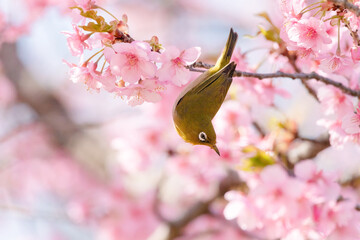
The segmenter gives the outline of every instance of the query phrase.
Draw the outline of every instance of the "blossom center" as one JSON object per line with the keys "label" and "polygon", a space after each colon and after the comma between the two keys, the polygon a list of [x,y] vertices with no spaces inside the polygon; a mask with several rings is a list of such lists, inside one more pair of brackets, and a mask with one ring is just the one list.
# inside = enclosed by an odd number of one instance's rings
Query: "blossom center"
{"label": "blossom center", "polygon": [[127,54],[128,65],[133,66],[137,64],[138,62],[138,57],[136,55],[132,54]]}
{"label": "blossom center", "polygon": [[279,198],[283,196],[283,193],[281,189],[277,188],[274,192],[274,196],[275,198]]}
{"label": "blossom center", "polygon": [[172,59],[172,61],[173,63],[178,66],[182,66],[182,60],[178,57],[174,59]]}
{"label": "blossom center", "polygon": [[315,39],[317,36],[317,32],[314,28],[310,27],[307,29],[307,31],[306,35],[308,39]]}

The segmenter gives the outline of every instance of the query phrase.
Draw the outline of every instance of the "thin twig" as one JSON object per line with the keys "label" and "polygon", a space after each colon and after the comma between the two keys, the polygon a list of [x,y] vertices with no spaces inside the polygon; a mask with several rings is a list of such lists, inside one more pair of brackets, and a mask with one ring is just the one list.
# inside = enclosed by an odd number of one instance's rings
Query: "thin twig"
{"label": "thin twig", "polygon": [[[322,76],[315,72],[307,73],[287,73],[279,71],[272,73],[258,73],[239,71],[235,71],[233,77],[248,77],[260,79],[260,80],[270,78],[285,78],[305,80],[309,80],[313,79],[328,85],[331,85],[339,89],[344,93],[356,97],[360,97],[360,91],[352,89],[347,87],[341,83],[326,77]],[[187,67],[191,71],[203,72],[206,70],[196,69],[194,68],[203,68],[208,69],[212,67],[213,65],[208,64],[200,62],[197,62]]]}
{"label": "thin twig", "polygon": [[253,121],[252,124],[253,126],[257,131],[260,135],[261,137],[265,137],[266,135],[265,131],[264,131],[260,125],[255,121]]}
{"label": "thin twig", "polygon": [[[296,65],[296,60],[297,56],[292,54],[285,48],[284,49],[282,52],[282,55],[288,58],[290,64],[296,73],[301,73],[301,72],[300,68]],[[319,100],[315,91],[304,79],[300,79],[301,81],[301,82],[308,92],[315,100],[319,102]]]}
{"label": "thin twig", "polygon": [[298,136],[296,136],[296,139],[300,139],[299,140],[313,143],[318,144],[329,146],[330,146],[330,143],[328,138],[326,139],[315,139],[309,138]]}
{"label": "thin twig", "polygon": [[346,0],[328,0],[328,2],[332,2],[339,7],[341,7],[347,9],[352,12],[358,17],[360,16],[360,8],[357,6],[351,3]]}
{"label": "thin twig", "polygon": [[344,21],[344,23],[347,29],[348,29],[353,40],[353,42],[355,46],[359,46],[360,44],[360,39],[358,34],[358,30],[354,31],[352,30],[350,25],[348,21]]}
{"label": "thin twig", "polygon": [[210,213],[210,207],[215,200],[222,196],[233,187],[238,186],[243,183],[239,178],[236,172],[229,170],[227,177],[223,179],[220,183],[219,189],[217,194],[212,198],[206,201],[200,201],[191,206],[187,211],[178,218],[174,220],[166,219],[162,214],[160,210],[161,204],[159,197],[160,190],[163,180],[161,180],[156,191],[156,196],[153,207],[156,214],[158,218],[168,226],[169,230],[167,236],[165,236],[164,240],[172,240],[182,235],[185,227],[191,222],[198,217]]}

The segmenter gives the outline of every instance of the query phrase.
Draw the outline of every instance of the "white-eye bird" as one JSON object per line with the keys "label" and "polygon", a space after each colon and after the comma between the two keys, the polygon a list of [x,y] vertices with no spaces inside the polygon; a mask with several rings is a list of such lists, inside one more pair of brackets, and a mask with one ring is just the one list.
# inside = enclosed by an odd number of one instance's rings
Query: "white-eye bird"
{"label": "white-eye bird", "polygon": [[180,94],[175,102],[173,109],[173,119],[175,127],[179,135],[187,142],[197,145],[205,145],[210,147],[219,155],[221,155],[216,145],[216,134],[211,121],[217,113],[225,98],[232,81],[232,77],[236,67],[236,63],[230,61],[238,36],[236,32],[231,29],[226,45],[221,55],[214,66],[203,73],[187,86]]}

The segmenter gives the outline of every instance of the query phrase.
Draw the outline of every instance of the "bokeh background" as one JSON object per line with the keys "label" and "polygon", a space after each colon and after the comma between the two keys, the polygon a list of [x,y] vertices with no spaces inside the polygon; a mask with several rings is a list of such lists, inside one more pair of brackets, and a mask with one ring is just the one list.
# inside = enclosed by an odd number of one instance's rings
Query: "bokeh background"
{"label": "bokeh background", "polygon": [[[162,195],[163,201],[168,203],[168,208],[174,205],[181,194],[194,199],[208,198],[217,186],[214,182],[205,182],[209,179],[218,179],[224,172],[212,170],[219,164],[206,160],[208,153],[201,153],[191,160],[169,164],[169,152],[158,152],[154,149],[167,149],[162,145],[168,141],[170,145],[181,141],[172,126],[170,115],[160,115],[168,113],[148,103],[135,107],[128,106],[121,99],[106,92],[97,93],[89,90],[81,83],[75,84],[68,79],[68,66],[62,61],[77,62],[68,50],[64,31],[72,31],[71,19],[63,13],[63,6],[55,1],[25,0],[1,0],[0,10],[6,20],[15,24],[34,18],[31,24],[15,42],[3,43],[0,52],[1,63],[0,70],[0,224],[0,239],[23,240],[102,239],[118,239],[125,232],[134,239],[146,239],[139,233],[135,233],[141,222],[146,224],[142,231],[150,233],[156,229],[157,221],[149,212],[154,197],[148,193],[162,179],[164,172],[171,172],[181,165],[185,170],[166,183]],[[268,58],[265,48],[269,45],[262,38],[242,37],[246,35],[255,35],[264,20],[256,15],[273,7],[272,1],[218,0],[110,0],[97,3],[117,16],[128,14],[130,33],[135,39],[144,40],[156,35],[165,46],[174,45],[181,49],[198,46],[202,49],[201,60],[213,63],[221,50],[231,26],[239,33],[238,47],[244,52],[249,50],[249,64],[255,66]],[[303,136],[314,138],[324,135],[326,130],[315,124],[321,113],[320,108],[297,81],[278,79],[275,84],[288,90],[293,98],[276,97],[277,111],[260,106],[253,108],[253,115],[264,129],[268,128],[272,118],[290,118],[296,120]],[[345,152],[333,149],[318,155],[318,162],[328,169],[332,167],[331,161]],[[203,169],[204,173],[189,174],[184,164]],[[350,156],[360,153],[358,149],[350,144],[345,147]],[[356,160],[344,163],[344,169],[358,169]],[[259,70],[268,71],[278,68],[270,64],[263,64]],[[179,147],[185,151],[192,147],[185,143]],[[45,4],[50,5],[40,11],[34,11]],[[186,207],[190,203],[182,201],[181,206]],[[188,179],[185,175],[195,177],[196,181]],[[201,147],[194,147],[195,151],[202,151]],[[202,179],[206,187],[200,188]],[[306,144],[297,150],[307,149]],[[345,172],[344,178],[353,173]],[[153,146],[147,146],[148,142],[153,142]],[[176,211],[171,211],[170,215],[176,215]],[[187,191],[179,191],[183,187]]]}

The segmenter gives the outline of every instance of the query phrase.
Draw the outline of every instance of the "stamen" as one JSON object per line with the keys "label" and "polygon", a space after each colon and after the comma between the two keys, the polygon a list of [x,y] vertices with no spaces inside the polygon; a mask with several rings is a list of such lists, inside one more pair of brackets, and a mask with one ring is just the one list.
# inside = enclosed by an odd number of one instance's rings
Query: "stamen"
{"label": "stamen", "polygon": [[86,66],[88,62],[98,54],[102,52],[105,48],[104,48],[100,50],[94,54],[88,59],[83,63],[83,66]]}

